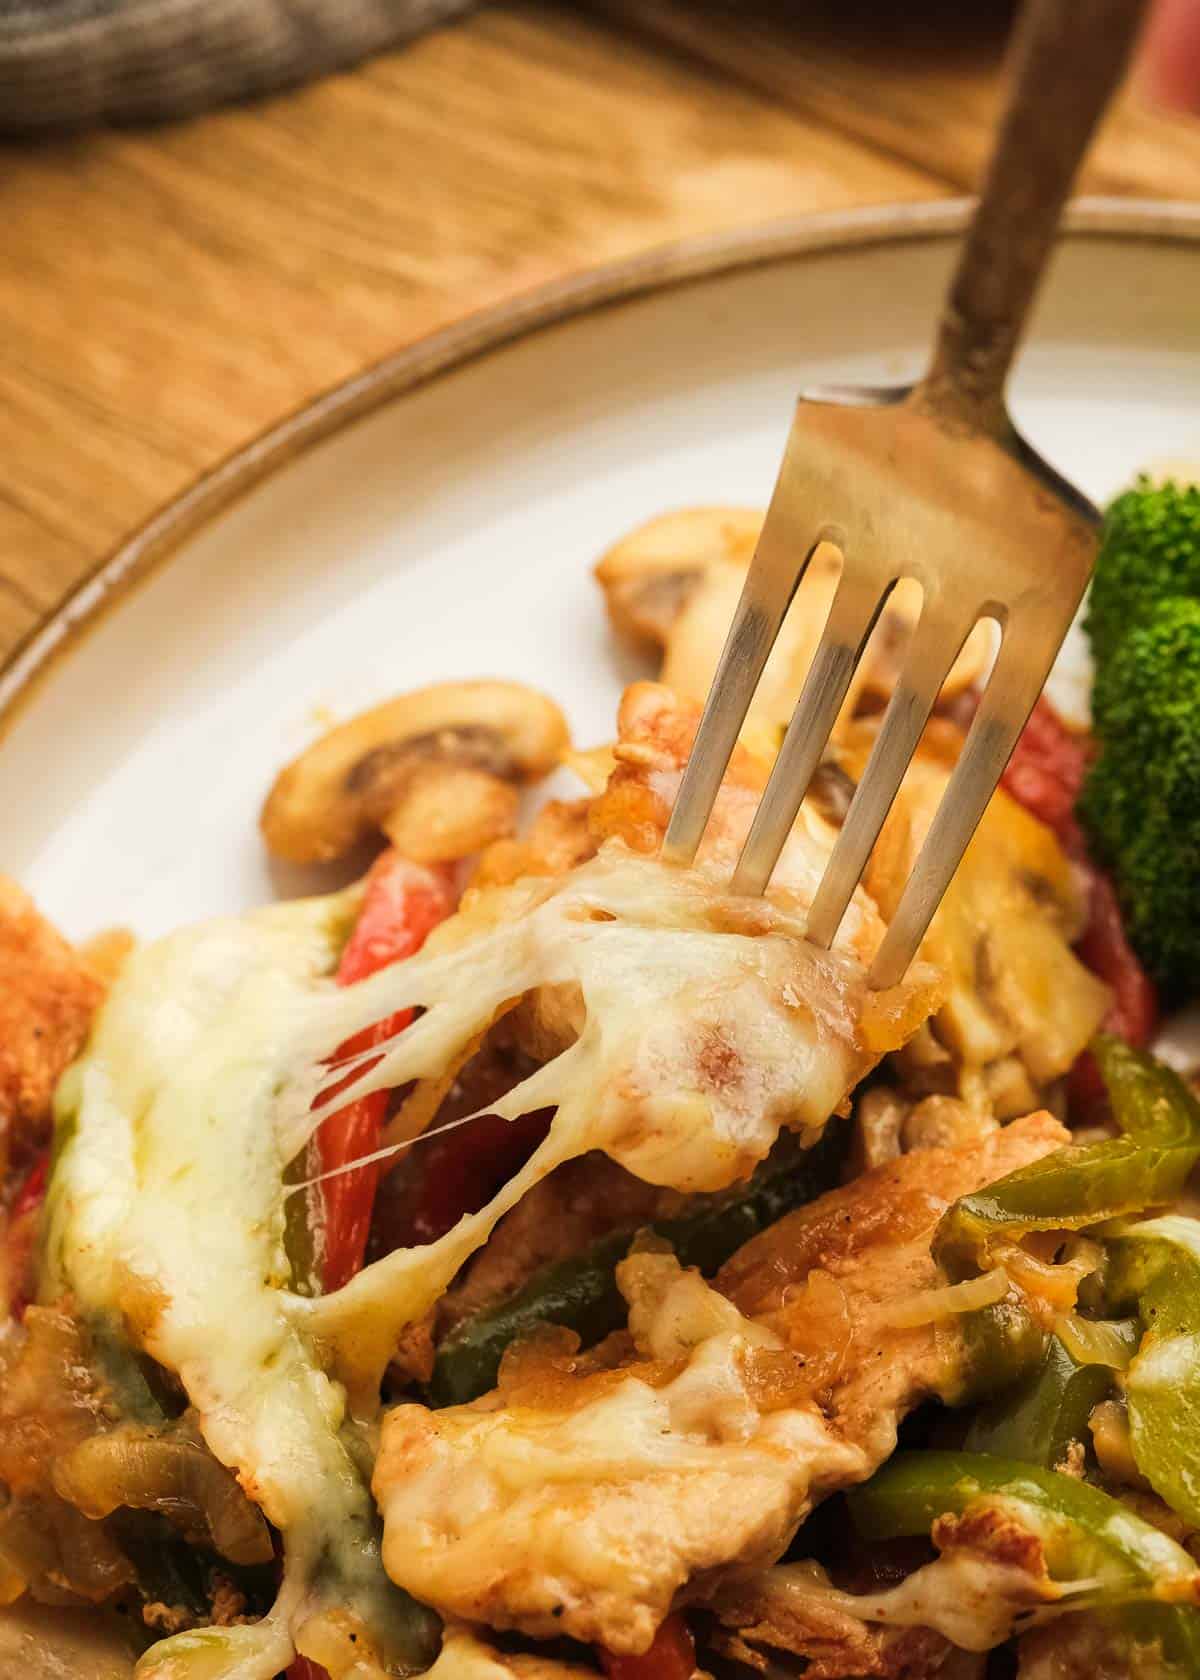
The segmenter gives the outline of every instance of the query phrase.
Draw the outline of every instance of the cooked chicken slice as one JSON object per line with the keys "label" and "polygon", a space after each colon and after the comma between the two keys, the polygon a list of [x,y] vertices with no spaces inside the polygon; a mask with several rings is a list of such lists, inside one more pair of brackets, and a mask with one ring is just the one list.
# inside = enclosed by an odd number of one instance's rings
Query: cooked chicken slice
{"label": "cooked chicken slice", "polygon": [[12,881],[0,875],[0,1136],[7,1150],[22,1150],[43,1140],[49,1129],[51,1100],[58,1077],[79,1052],[104,989],[99,978],[35,907],[28,895]]}
{"label": "cooked chicken slice", "polygon": [[716,1647],[752,1667],[766,1668],[766,1652],[788,1653],[804,1659],[804,1675],[822,1680],[864,1680],[874,1676],[921,1680],[944,1674],[956,1651],[984,1653],[1001,1644],[1034,1613],[1052,1613],[1064,1605],[1063,1589],[1050,1578],[1040,1539],[998,1509],[985,1509],[959,1517],[944,1515],[933,1523],[932,1537],[940,1555],[890,1587],[862,1593],[839,1592],[819,1565],[811,1562],[780,1566],[723,1582],[710,1603],[725,1634]]}
{"label": "cooked chicken slice", "polygon": [[[821,1577],[803,1579],[804,1566],[797,1569],[778,1568],[731,1583],[713,1602],[722,1629],[713,1638],[714,1649],[751,1669],[765,1674],[773,1668],[772,1658],[783,1652],[803,1658],[805,1680],[936,1680],[940,1680],[950,1647],[945,1639],[930,1628],[874,1628],[839,1601],[849,1595],[823,1593]],[[794,1591],[794,1583],[809,1590]]]}
{"label": "cooked chicken slice", "polygon": [[[699,706],[682,701],[661,684],[635,683],[625,691],[618,714],[618,740],[614,748],[615,768],[605,791],[593,801],[590,822],[593,833],[602,840],[615,836],[635,851],[654,854],[659,850],[699,722]],[[697,859],[699,866],[724,877],[732,873],[771,770],[771,761],[739,744],[732,756]],[[774,872],[770,892],[807,907],[814,897],[838,833],[810,799],[805,801]],[[838,946],[852,949],[861,960],[868,960],[881,940],[884,926],[873,900],[860,889],[855,893],[839,933]]]}
{"label": "cooked chicken slice", "polygon": [[720,1271],[715,1284],[746,1316],[776,1333],[803,1367],[805,1386],[841,1433],[863,1446],[876,1465],[894,1450],[896,1423],[920,1396],[943,1391],[961,1365],[962,1346],[956,1321],[936,1318],[903,1326],[915,1304],[947,1281],[931,1254],[931,1241],[941,1214],[959,1197],[1070,1141],[1068,1132],[1044,1111],[953,1148],[925,1148],[897,1159],[796,1210],[745,1244]]}
{"label": "cooked chicken slice", "polygon": [[[949,989],[931,1027],[956,1064],[962,1095],[988,1096],[1001,1116],[1021,1111],[1052,1081],[1066,1072],[1100,1025],[1110,1002],[1108,990],[1075,956],[1070,945],[1081,933],[1086,912],[1084,889],[1054,834],[1007,794],[997,790],[926,935],[921,954],[946,975]],[[905,779],[864,878],[885,919],[890,918],[948,782],[964,737],[955,726],[941,719],[929,730]],[[860,723],[847,747],[847,764],[859,775],[875,736],[873,726]]]}
{"label": "cooked chicken slice", "polygon": [[[527,841],[502,843],[483,857],[476,885],[503,884],[522,876],[563,875],[592,856],[602,842],[616,838],[641,855],[658,853],[699,720],[699,709],[658,684],[635,683],[626,690],[618,713],[618,733],[606,786],[593,800],[549,807],[539,816]],[[697,862],[717,879],[731,874],[770,771],[770,762],[740,745],[734,752]],[[522,999],[506,1027],[520,1047],[538,1060],[549,1060],[578,1038],[584,1015],[577,988],[541,986]],[[772,878],[772,892],[804,907],[812,901],[837,834],[816,798],[805,803]],[[856,892],[837,942],[866,963],[882,938],[883,923],[866,893]]]}
{"label": "cooked chicken slice", "polygon": [[779,1556],[812,1503],[841,1486],[864,1479],[894,1449],[898,1419],[928,1395],[953,1393],[963,1374],[964,1342],[957,1323],[919,1305],[945,1281],[929,1250],[936,1224],[950,1201],[1061,1145],[1067,1133],[1042,1113],[959,1150],[928,1149],[896,1161],[792,1214],[741,1249],[711,1288],[664,1252],[635,1253],[617,1271],[630,1308],[629,1345],[618,1340],[595,1356],[521,1352],[502,1373],[500,1389],[476,1403],[432,1413],[417,1405],[399,1406],[386,1417],[373,1487],[385,1519],[384,1562],[392,1578],[443,1613],[545,1637],[564,1632],[624,1652],[644,1652],[677,1593],[705,1591],[729,1569],[763,1566]]}
{"label": "cooked chicken slice", "polygon": [[477,887],[507,885],[522,877],[562,874],[594,855],[598,844],[589,827],[590,798],[568,801],[550,801],[540,810],[523,838],[498,840],[482,853],[470,884]]}

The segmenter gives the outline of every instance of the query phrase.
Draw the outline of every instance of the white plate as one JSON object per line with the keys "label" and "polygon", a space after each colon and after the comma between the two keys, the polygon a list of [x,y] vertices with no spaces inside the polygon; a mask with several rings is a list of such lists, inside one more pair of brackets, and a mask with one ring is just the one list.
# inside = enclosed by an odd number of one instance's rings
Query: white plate
{"label": "white plate", "polygon": [[[276,770],[335,716],[417,684],[450,676],[497,675],[529,679],[559,698],[581,743],[606,738],[629,661],[611,642],[589,567],[601,550],[639,519],[695,502],[762,503],[771,487],[798,386],[816,379],[895,381],[917,373],[963,210],[945,205],[833,220],[649,259],[508,310],[404,355],[254,447],[134,542],[0,681],[11,724],[0,748],[1,867],[27,884],[48,912],[76,936],[116,922],[145,933],[300,887],[272,875],[256,837],[257,808]],[[1200,453],[1200,218],[1183,211],[1094,209],[1060,253],[1012,394],[1015,417],[1037,447],[1095,498],[1104,499],[1144,464]],[[98,621],[47,667],[47,655],[80,617]],[[148,573],[132,593],[118,587],[134,573]]]}

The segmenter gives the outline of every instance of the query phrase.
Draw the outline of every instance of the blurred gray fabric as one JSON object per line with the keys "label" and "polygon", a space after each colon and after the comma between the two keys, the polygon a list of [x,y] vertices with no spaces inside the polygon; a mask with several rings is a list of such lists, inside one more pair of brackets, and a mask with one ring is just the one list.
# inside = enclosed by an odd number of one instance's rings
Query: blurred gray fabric
{"label": "blurred gray fabric", "polygon": [[19,134],[92,123],[164,120],[292,84],[350,65],[470,7],[472,0],[0,0],[0,132]]}

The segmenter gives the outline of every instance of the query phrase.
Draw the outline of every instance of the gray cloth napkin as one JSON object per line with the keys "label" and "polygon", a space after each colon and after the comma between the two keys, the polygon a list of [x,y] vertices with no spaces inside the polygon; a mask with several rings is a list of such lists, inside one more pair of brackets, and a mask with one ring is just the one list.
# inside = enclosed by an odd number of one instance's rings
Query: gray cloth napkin
{"label": "gray cloth napkin", "polygon": [[225,101],[252,96],[353,64],[372,53],[410,37],[471,4],[473,0],[0,0],[0,132],[21,133],[99,122],[154,121],[192,113]]}

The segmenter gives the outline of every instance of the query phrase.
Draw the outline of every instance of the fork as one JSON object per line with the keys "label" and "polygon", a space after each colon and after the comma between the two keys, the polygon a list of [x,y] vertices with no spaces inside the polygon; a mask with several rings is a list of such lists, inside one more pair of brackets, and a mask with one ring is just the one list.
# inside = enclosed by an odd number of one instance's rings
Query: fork
{"label": "fork", "polygon": [[924,599],[896,688],[809,912],[806,935],[821,948],[831,946],[950,668],[976,621],[990,617],[1000,626],[999,650],[959,759],[868,976],[876,989],[899,982],[917,949],[995,788],[1078,608],[1094,563],[1100,525],[1097,510],[1016,432],[1005,405],[1005,382],[1078,166],[1131,53],[1147,0],[1029,0],[1018,21],[1011,54],[1012,89],[985,181],[942,312],[929,370],[914,387],[814,389],[801,395],[763,528],[670,817],[662,855],[684,865],[694,858],[749,705],[792,598],[819,544],[832,543],[842,554],[842,569],[825,628],[732,878],[734,892],[764,892],[830,736],[853,672],[890,592],[902,577],[919,581]]}

